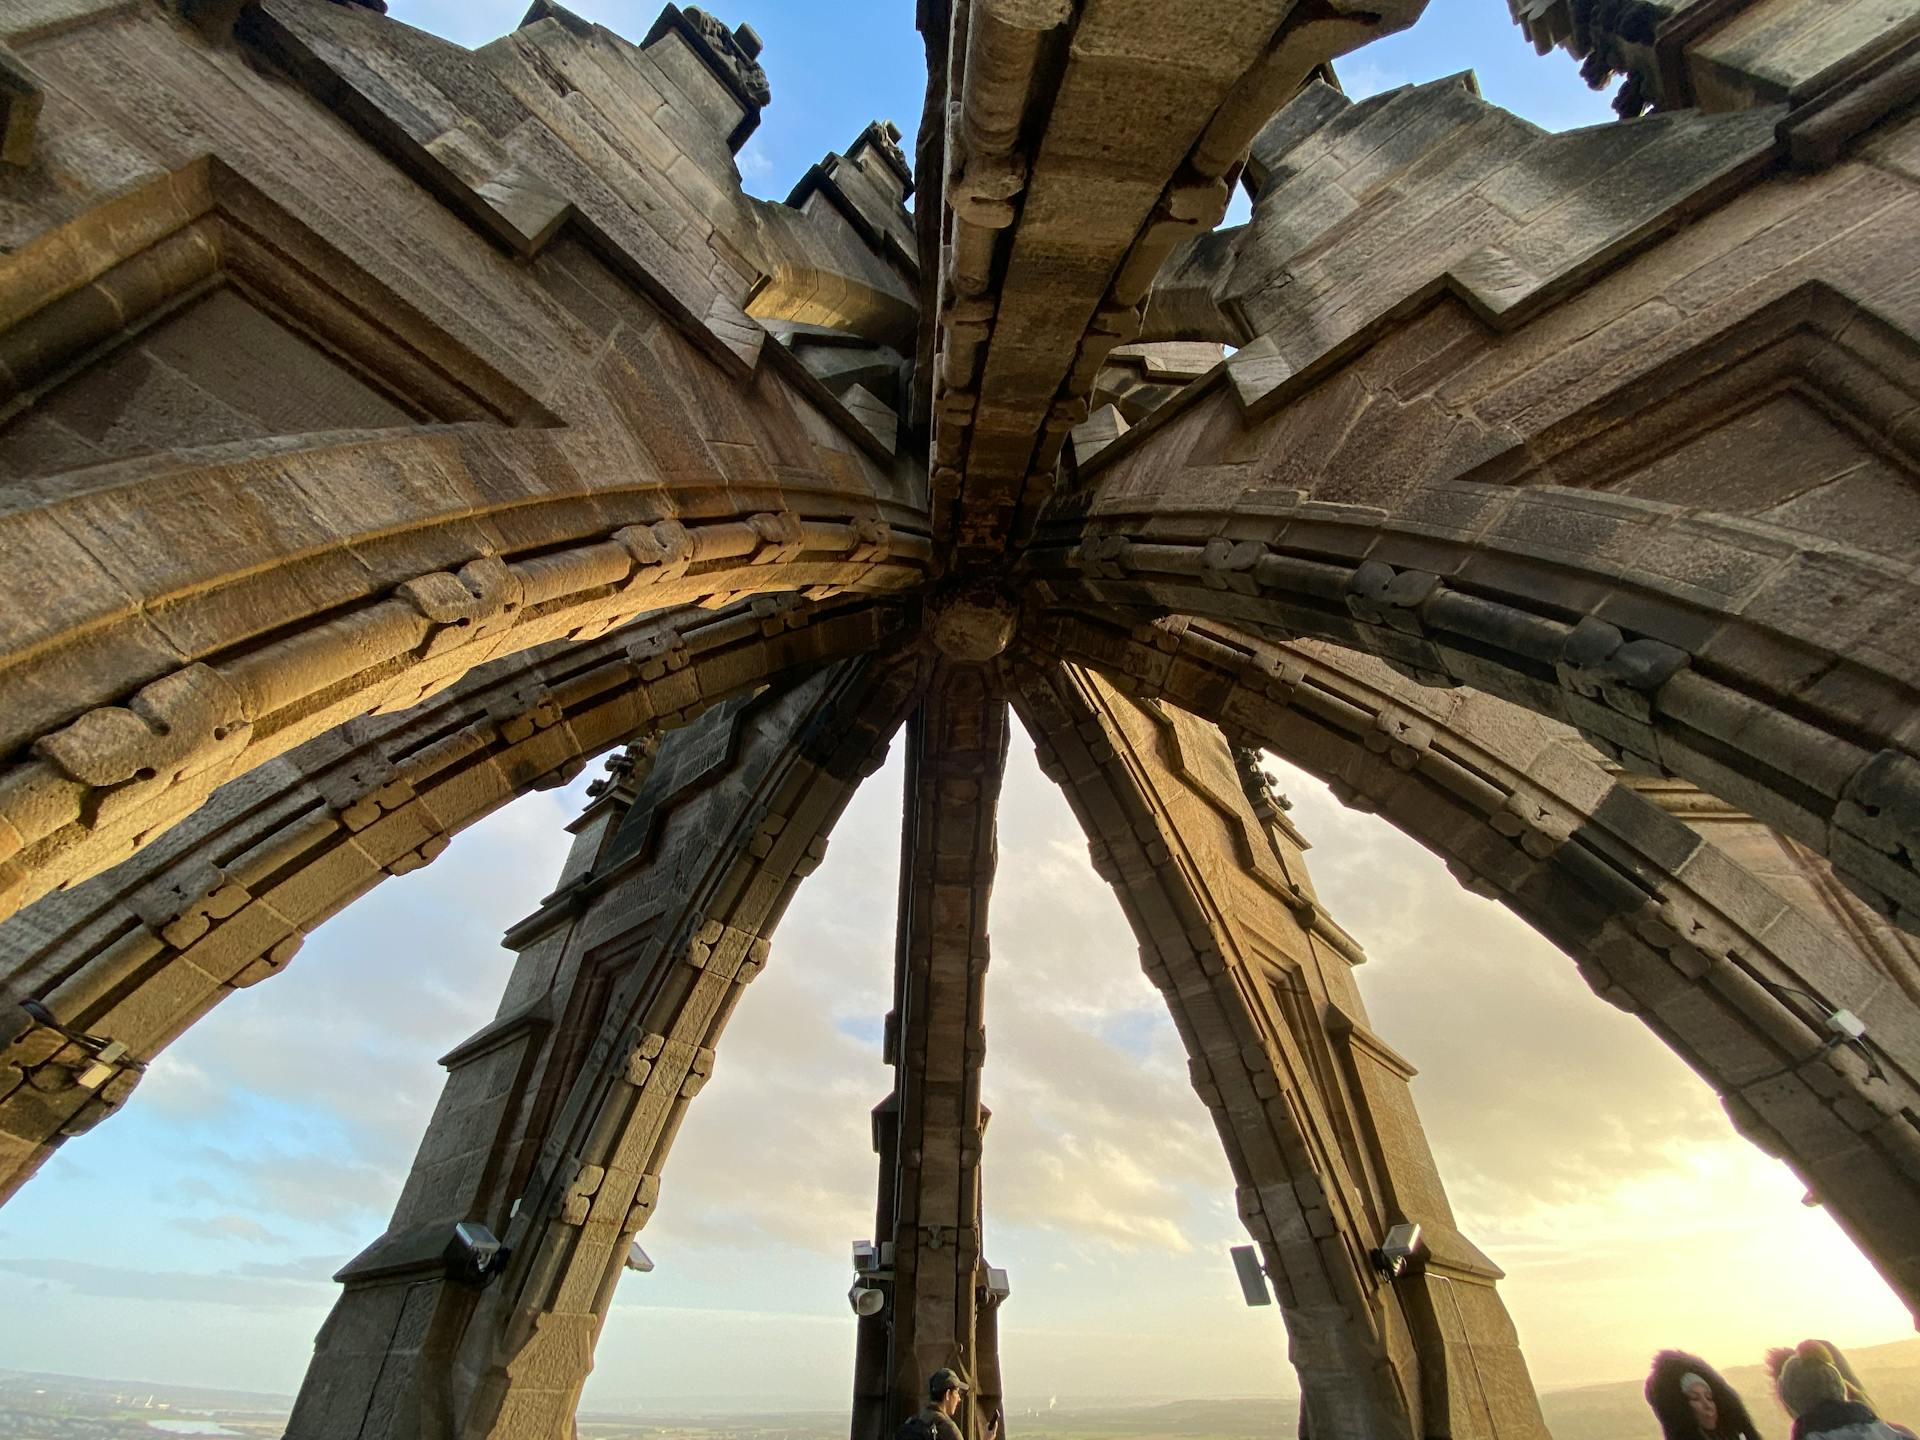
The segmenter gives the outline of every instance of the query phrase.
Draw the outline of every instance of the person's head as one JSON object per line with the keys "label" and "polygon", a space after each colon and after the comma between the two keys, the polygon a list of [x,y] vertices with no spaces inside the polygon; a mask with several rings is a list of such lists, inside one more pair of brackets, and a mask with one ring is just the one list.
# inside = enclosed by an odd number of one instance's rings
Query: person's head
{"label": "person's head", "polygon": [[1683,1376],[1680,1382],[1680,1389],[1703,1434],[1713,1432],[1718,1426],[1718,1407],[1710,1383],[1698,1373],[1689,1372]]}
{"label": "person's head", "polygon": [[[1793,1348],[1779,1347],[1767,1351],[1766,1364],[1783,1407],[1797,1419],[1799,1412],[1790,1405],[1781,1382],[1788,1362],[1801,1359],[1803,1364],[1814,1363],[1823,1358],[1837,1370],[1843,1382],[1846,1400],[1875,1408],[1862,1382],[1840,1349],[1828,1341],[1808,1340]],[[1802,1372],[1797,1364],[1793,1390],[1797,1398],[1806,1398],[1811,1380],[1815,1389],[1831,1389],[1825,1376],[1813,1371]]]}
{"label": "person's head", "polygon": [[1849,1400],[1855,1395],[1836,1363],[1832,1352],[1821,1342],[1810,1340],[1801,1343],[1784,1359],[1777,1372],[1777,1393],[1784,1408],[1797,1419],[1824,1402]]}
{"label": "person's head", "polygon": [[1659,1422],[1664,1440],[1700,1440],[1704,1437],[1742,1437],[1753,1440],[1759,1435],[1743,1402],[1713,1367],[1696,1355],[1670,1349],[1656,1355],[1645,1386],[1645,1395]]}
{"label": "person's head", "polygon": [[968,1390],[968,1385],[958,1372],[950,1368],[943,1368],[933,1373],[928,1382],[929,1402],[944,1414],[951,1416],[957,1412]]}

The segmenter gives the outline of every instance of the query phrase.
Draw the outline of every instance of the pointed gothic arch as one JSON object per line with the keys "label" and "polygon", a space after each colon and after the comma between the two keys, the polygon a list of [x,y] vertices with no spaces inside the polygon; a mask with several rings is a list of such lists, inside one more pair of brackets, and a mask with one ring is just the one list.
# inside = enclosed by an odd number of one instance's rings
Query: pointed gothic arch
{"label": "pointed gothic arch", "polygon": [[[1489,1270],[1451,1236],[1430,1280],[1384,1295],[1355,1260],[1386,1213],[1445,1211],[1415,1144],[1374,1165],[1313,1110],[1407,1117],[1391,1056],[1338,1001],[1337,928],[1267,872],[1287,860],[1202,723],[1155,715],[1160,698],[1284,752],[1376,806],[1549,934],[1716,1085],[1740,1128],[1790,1159],[1912,1304],[1916,1261],[1912,946],[1831,905],[1835,942],[1796,908],[1828,875],[1793,849],[1792,901],[1592,758],[1688,782],[1821,857],[1895,926],[1920,927],[1920,683],[1912,566],[1920,357],[1909,239],[1920,223],[1908,54],[1895,20],[1810,44],[1787,0],[1678,21],[1662,0],[1570,36],[1663,114],[1544,137],[1453,79],[1348,104],[1319,68],[1421,7],[1033,3],[925,4],[931,71],[920,196],[884,125],[816,168],[784,208],[746,200],[732,158],[768,99],[753,33],[672,6],[639,46],[540,0],[513,36],[471,53],[352,4],[283,0],[149,7],[80,3],[0,18],[0,546],[0,904],[11,910],[0,1145],[13,1174],[123,1099],[140,1062],[220,996],[283,965],[305,925],[437,850],[463,821],[633,735],[723,707],[662,745],[661,791],[688,796],[660,834],[568,883],[527,930],[527,989],[465,1047],[394,1230],[351,1269],[297,1422],[327,1436],[540,1435],[558,1429],[590,1361],[599,1305],[757,942],[891,721],[921,698],[880,1229],[893,1233],[893,1311],[862,1335],[857,1431],[883,1436],[936,1350],[995,1371],[995,1297],[980,1281],[978,1014],[1005,685],[1034,712],[1139,917],[1179,912],[1215,936],[1167,942],[1202,1059],[1273,1261],[1285,1270],[1327,1434],[1531,1433],[1523,1394],[1475,1407],[1462,1377],[1516,1376]],[[1192,333],[1240,348],[1132,428],[1078,427],[1116,346]],[[451,1222],[484,1214],[518,1238],[501,1284],[457,1294],[438,1253]],[[1272,1004],[1233,988],[1272,969],[1219,898],[1249,884],[1250,906],[1317,958]],[[653,896],[667,921],[596,951],[616,894]],[[1456,1353],[1440,1297],[1475,1310],[1498,1364]],[[1248,226],[1212,231],[1240,179],[1258,194]],[[1374,1320],[1314,1327],[1310,1311],[1337,1292]],[[1829,1006],[1865,1019],[1865,1049],[1828,1040]],[[1550,4],[1525,20],[1550,41],[1570,23]],[[916,298],[918,374],[898,371]],[[1155,842],[1191,864],[1148,875]]]}
{"label": "pointed gothic arch", "polygon": [[[105,1119],[128,1100],[150,1061],[218,1002],[281,971],[315,927],[386,879],[432,861],[469,825],[527,791],[563,785],[600,753],[691,722],[714,705],[809,669],[874,650],[902,628],[902,616],[886,606],[856,600],[814,607],[791,603],[673,612],[574,646],[552,644],[479,667],[422,705],[347,725],[298,747],[262,772],[230,783],[162,839],[115,868],[0,924],[7,960],[0,982],[9,994],[40,1006],[41,1020],[21,1010],[6,1019],[6,1060],[22,1077],[0,1101],[1,1196],[13,1194],[59,1145]],[[96,1054],[74,1036],[107,1035],[126,1047],[124,1060],[93,1071]]]}
{"label": "pointed gothic arch", "polygon": [[[1912,1116],[1920,1089],[1920,1054],[1909,1048],[1920,999],[1910,941],[1885,948],[1853,935],[1832,908],[1806,908],[1609,770],[1579,736],[1484,694],[1426,688],[1365,657],[1325,645],[1275,645],[1227,627],[1187,620],[1129,631],[1081,620],[1061,620],[1053,631],[1053,654],[1100,671],[1130,693],[1179,704],[1326,780],[1344,801],[1378,813],[1443,859],[1464,885],[1503,903],[1570,956],[1597,995],[1640,1019],[1719,1093],[1737,1131],[1791,1166],[1910,1306],[1920,1306],[1920,1258],[1910,1225],[1920,1146]],[[1874,1012],[1872,1048],[1836,1047],[1827,1017],[1835,1011]]]}

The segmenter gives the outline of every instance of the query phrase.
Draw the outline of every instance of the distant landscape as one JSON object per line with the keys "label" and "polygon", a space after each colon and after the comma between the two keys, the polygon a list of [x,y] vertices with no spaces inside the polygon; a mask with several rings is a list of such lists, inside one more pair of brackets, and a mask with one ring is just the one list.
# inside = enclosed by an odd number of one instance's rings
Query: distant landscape
{"label": "distant landscape", "polygon": [[[0,1436],[13,1440],[282,1440],[290,1397],[0,1370]],[[1126,1406],[1065,1405],[1008,1416],[1008,1440],[1294,1440],[1297,1411],[1292,1401],[1209,1399]],[[839,1440],[846,1435],[846,1415],[838,1411],[666,1413],[635,1410],[582,1412],[577,1422],[580,1440]],[[1548,1391],[1541,1398],[1554,1440],[1650,1440],[1658,1434],[1635,1379]],[[1885,1418],[1912,1423],[1920,1419],[1920,1339],[1848,1352]],[[1756,1365],[1726,1370],[1766,1437],[1785,1437],[1790,1426],[1771,1398],[1762,1368]]]}

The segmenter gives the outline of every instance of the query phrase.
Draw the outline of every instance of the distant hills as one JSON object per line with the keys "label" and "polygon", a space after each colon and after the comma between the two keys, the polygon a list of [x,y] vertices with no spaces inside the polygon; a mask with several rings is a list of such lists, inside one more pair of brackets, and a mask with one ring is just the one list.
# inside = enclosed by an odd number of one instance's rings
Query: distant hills
{"label": "distant hills", "polygon": [[[1009,1440],[1295,1440],[1298,1413],[1294,1400],[1266,1399],[1188,1399],[1158,1403],[1090,1405],[1082,1401],[1009,1415]],[[841,1440],[845,1433],[845,1412],[813,1409],[779,1413],[693,1413],[676,1407],[672,1412],[581,1413],[581,1440]],[[108,1381],[0,1370],[0,1404],[45,1386],[59,1391],[67,1407],[117,1409],[135,1394],[158,1394],[182,1409],[196,1409],[234,1421],[245,1415],[254,1422],[243,1433],[257,1435],[260,1417],[285,1414],[291,1403],[284,1397],[129,1381]],[[1541,1402],[1553,1440],[1656,1440],[1658,1430],[1642,1396],[1641,1378],[1546,1391]],[[1920,1338],[1847,1352],[1884,1417],[1920,1428]],[[1728,1367],[1722,1373],[1744,1397],[1766,1440],[1786,1440],[1791,1425],[1774,1400],[1763,1366]]]}
{"label": "distant hills", "polygon": [[[1009,1417],[1009,1440],[1295,1440],[1298,1410],[1293,1400],[1188,1400],[1161,1404],[1093,1409],[1076,1406]],[[1543,1392],[1542,1408],[1554,1440],[1658,1440],[1659,1431],[1643,1395],[1644,1376],[1625,1380]],[[1920,1339],[1848,1350],[1847,1355],[1885,1417],[1920,1429]],[[1725,1367],[1722,1373],[1744,1398],[1765,1440],[1786,1440],[1792,1425],[1774,1398],[1763,1365]]]}
{"label": "distant hills", "polygon": [[[1008,1440],[1296,1440],[1297,1402],[1289,1398],[1208,1399],[1096,1405],[1075,1397],[1050,1410],[1014,1411],[1008,1415]],[[1642,1394],[1643,1376],[1618,1381],[1546,1391],[1541,1403],[1553,1440],[1658,1440],[1659,1432]],[[844,1413],[813,1410],[776,1414],[692,1415],[643,1410],[648,1440],[837,1440],[846,1433]],[[1886,1418],[1920,1427],[1920,1339],[1848,1350],[1848,1356]],[[1775,1400],[1762,1365],[1724,1368],[1723,1374],[1745,1399],[1765,1440],[1787,1440],[1791,1424]],[[635,1415],[597,1417],[582,1413],[581,1440],[622,1440],[634,1434]]]}

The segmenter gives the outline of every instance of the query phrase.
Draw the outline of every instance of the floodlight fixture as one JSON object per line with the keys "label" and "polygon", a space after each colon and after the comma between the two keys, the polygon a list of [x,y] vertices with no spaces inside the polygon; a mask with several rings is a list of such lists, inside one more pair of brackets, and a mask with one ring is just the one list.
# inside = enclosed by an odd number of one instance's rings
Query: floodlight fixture
{"label": "floodlight fixture", "polygon": [[1230,1247],[1230,1254],[1248,1307],[1271,1305],[1272,1300],[1265,1272],[1255,1247],[1248,1245]]}
{"label": "floodlight fixture", "polygon": [[1371,1253],[1371,1259],[1376,1269],[1389,1281],[1397,1279],[1426,1257],[1427,1250],[1422,1237],[1422,1228],[1418,1223],[1402,1222],[1392,1226],[1379,1247]]}
{"label": "floodlight fixture", "polygon": [[624,1262],[625,1269],[638,1273],[651,1273],[656,1266],[638,1241],[633,1241]]}
{"label": "floodlight fixture", "polygon": [[511,1253],[486,1225],[476,1221],[464,1221],[456,1224],[441,1256],[448,1275],[459,1283],[478,1288],[483,1287],[504,1268]]}
{"label": "floodlight fixture", "polygon": [[1839,1009],[1832,1012],[1827,1018],[1827,1027],[1845,1042],[1858,1042],[1863,1040],[1866,1034],[1866,1026],[1851,1010]]}

